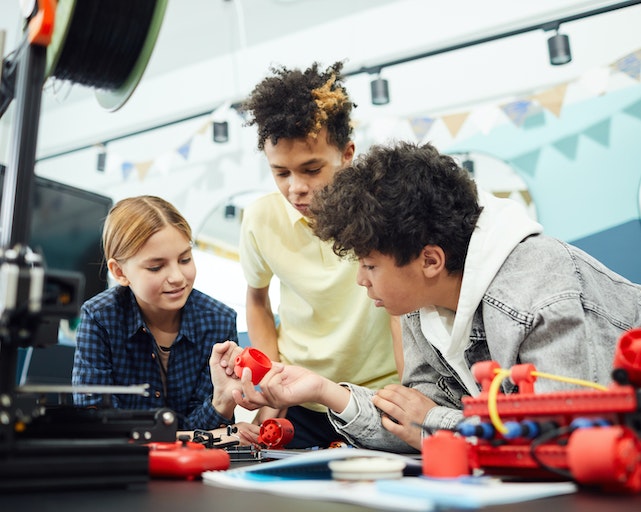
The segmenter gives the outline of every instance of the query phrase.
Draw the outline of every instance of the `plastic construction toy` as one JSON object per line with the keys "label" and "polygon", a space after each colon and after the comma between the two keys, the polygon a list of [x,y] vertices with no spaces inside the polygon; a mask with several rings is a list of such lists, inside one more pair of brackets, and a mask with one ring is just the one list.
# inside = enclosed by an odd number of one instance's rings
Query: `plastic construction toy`
{"label": "plastic construction toy", "polygon": [[[488,474],[548,480],[574,480],[577,484],[596,488],[604,492],[636,493],[641,491],[641,328],[627,331],[618,341],[613,364],[612,383],[607,387],[588,382],[538,372],[533,365],[519,364],[506,371],[493,361],[479,362],[471,369],[482,390],[478,396],[463,398],[463,416],[480,418],[480,423],[462,422],[454,432],[441,430],[423,440],[423,475],[435,477],[457,477],[481,470]],[[549,378],[592,388],[536,394],[533,385],[537,378]],[[500,392],[501,382],[509,377],[518,387],[518,393],[504,394]]]}
{"label": "plastic construction toy", "polygon": [[282,418],[270,418],[262,421],[260,428],[260,433],[258,439],[259,444],[271,449],[278,449],[283,448],[294,438],[294,428],[292,424],[289,420]]}
{"label": "plastic construction toy", "polygon": [[183,437],[175,442],[167,442],[149,443],[149,473],[151,477],[164,478],[174,478],[192,480],[200,477],[203,472],[213,470],[227,470],[230,466],[230,456],[225,450],[216,448],[207,448],[202,444],[189,441]]}
{"label": "plastic construction toy", "polygon": [[257,349],[251,347],[247,347],[236,357],[234,369],[235,373],[239,379],[242,375],[242,370],[246,367],[252,370],[252,382],[255,386],[261,381],[264,376],[272,367],[272,362],[266,355]]}

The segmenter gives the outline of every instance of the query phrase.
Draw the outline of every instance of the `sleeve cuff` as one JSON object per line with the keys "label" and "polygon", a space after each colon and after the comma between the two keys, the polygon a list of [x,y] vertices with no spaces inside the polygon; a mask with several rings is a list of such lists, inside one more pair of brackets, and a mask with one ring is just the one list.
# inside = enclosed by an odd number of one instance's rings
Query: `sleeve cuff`
{"label": "sleeve cuff", "polygon": [[356,417],[358,413],[358,406],[354,398],[354,394],[350,392],[350,398],[348,403],[344,410],[340,414],[335,411],[331,411],[333,415],[341,420],[346,423],[348,423]]}

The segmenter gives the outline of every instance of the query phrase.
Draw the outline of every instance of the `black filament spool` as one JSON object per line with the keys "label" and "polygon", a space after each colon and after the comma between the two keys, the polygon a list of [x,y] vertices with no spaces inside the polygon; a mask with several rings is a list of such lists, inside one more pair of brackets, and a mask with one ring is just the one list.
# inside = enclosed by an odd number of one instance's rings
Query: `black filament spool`
{"label": "black filament spool", "polygon": [[129,97],[140,79],[149,59],[159,31],[168,0],[59,0],[52,43],[48,49],[49,75],[57,79],[95,88],[99,102],[105,107],[114,110],[120,107]]}

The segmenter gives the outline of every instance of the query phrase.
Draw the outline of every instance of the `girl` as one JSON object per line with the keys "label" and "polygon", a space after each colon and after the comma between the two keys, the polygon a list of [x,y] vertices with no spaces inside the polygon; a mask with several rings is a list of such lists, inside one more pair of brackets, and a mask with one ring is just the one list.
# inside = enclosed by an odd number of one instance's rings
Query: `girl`
{"label": "girl", "polygon": [[[173,205],[157,196],[138,196],[124,199],[115,204],[106,218],[102,239],[105,258],[109,270],[117,284],[85,302],[81,309],[72,380],[74,385],[125,386],[149,384],[147,395],[115,393],[74,394],[74,403],[81,406],[103,406],[126,409],[152,409],[168,407],[178,414],[178,430],[213,429],[233,423],[235,404],[230,394],[235,379],[229,379],[219,364],[210,365],[210,358],[218,362],[225,352],[214,352],[213,346],[226,340],[237,342],[236,313],[233,309],[193,288],[196,270],[192,255],[192,233],[189,224]],[[239,430],[242,441],[246,430],[249,438],[260,431],[258,426],[245,424]]]}

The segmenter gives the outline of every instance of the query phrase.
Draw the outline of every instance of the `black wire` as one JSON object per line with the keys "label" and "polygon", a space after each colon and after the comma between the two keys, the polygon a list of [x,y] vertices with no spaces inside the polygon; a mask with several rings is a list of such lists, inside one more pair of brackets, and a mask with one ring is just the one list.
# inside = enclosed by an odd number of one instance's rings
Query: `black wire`
{"label": "black wire", "polygon": [[17,70],[18,62],[24,52],[28,46],[28,40],[24,36],[19,46],[6,56],[0,63],[2,67],[0,79],[0,118],[4,115],[15,96],[15,90],[17,78]]}
{"label": "black wire", "polygon": [[536,453],[536,449],[542,444],[551,440],[556,437],[560,437],[572,431],[572,427],[567,426],[558,428],[542,434],[533,440],[530,445],[530,454],[532,459],[543,469],[552,473],[557,474],[566,479],[573,480],[573,478],[570,472],[549,465],[543,462]]}
{"label": "black wire", "polygon": [[57,78],[100,89],[113,90],[119,88],[126,81],[138,59],[146,38],[156,5],[156,0],[83,0],[76,3],[59,59],[51,75]]}

